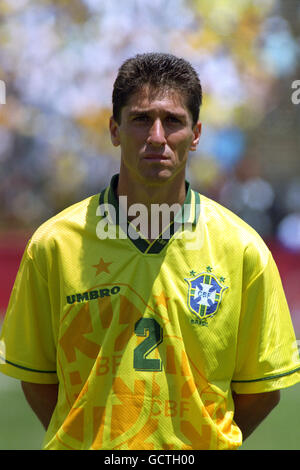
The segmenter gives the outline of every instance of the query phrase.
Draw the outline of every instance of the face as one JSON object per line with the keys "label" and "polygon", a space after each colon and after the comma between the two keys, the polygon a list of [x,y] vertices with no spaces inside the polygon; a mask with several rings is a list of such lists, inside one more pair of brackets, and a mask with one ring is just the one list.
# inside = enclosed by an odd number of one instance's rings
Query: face
{"label": "face", "polygon": [[196,150],[201,131],[201,124],[192,125],[192,116],[178,92],[172,91],[165,93],[150,93],[150,89],[146,88],[131,96],[126,106],[122,108],[120,125],[111,117],[110,126],[111,136],[113,145],[121,147],[121,168],[131,182],[136,181],[145,184],[161,184],[166,181],[172,179],[178,174],[184,175],[189,151]]}

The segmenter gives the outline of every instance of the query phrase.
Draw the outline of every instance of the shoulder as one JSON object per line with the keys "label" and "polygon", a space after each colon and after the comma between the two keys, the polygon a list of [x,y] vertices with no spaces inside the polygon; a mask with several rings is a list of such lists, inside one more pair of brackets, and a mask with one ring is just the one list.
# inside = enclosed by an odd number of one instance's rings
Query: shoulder
{"label": "shoulder", "polygon": [[239,236],[246,237],[246,240],[254,240],[262,242],[262,238],[260,236],[248,223],[243,220],[229,209],[223,206],[219,203],[201,194],[200,197],[201,202],[200,204],[201,216],[205,217],[205,221],[214,225],[216,229],[220,229],[224,230],[229,229],[234,235]]}
{"label": "shoulder", "polygon": [[35,257],[41,252],[45,252],[50,250],[60,243],[63,242],[67,243],[69,238],[83,233],[84,230],[96,220],[96,211],[99,204],[99,194],[89,197],[68,207],[49,219],[39,226],[32,236],[28,244],[27,249],[29,255]]}
{"label": "shoulder", "polygon": [[220,243],[223,251],[234,256],[242,257],[246,263],[251,264],[253,268],[263,269],[268,263],[271,253],[265,242],[255,229],[230,210],[213,200],[201,194],[200,199],[200,218],[207,229],[210,237],[215,243]]}

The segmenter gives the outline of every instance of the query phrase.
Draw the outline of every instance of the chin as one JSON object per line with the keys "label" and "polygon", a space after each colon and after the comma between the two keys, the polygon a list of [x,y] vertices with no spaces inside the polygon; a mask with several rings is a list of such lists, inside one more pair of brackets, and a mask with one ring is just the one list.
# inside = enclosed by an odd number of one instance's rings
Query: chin
{"label": "chin", "polygon": [[174,175],[173,174],[170,170],[166,169],[160,169],[160,170],[144,172],[139,176],[141,176],[141,180],[144,184],[159,185],[171,180]]}

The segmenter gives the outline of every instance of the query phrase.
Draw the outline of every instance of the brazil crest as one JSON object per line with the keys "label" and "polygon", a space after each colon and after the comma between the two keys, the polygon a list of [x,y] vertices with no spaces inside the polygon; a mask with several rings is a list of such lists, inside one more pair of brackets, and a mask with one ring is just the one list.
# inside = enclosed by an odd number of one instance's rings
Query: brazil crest
{"label": "brazil crest", "polygon": [[219,282],[215,275],[206,272],[184,280],[188,283],[188,290],[187,303],[191,312],[195,314],[198,318],[203,319],[215,315],[217,312],[221,302],[223,293],[227,288]]}

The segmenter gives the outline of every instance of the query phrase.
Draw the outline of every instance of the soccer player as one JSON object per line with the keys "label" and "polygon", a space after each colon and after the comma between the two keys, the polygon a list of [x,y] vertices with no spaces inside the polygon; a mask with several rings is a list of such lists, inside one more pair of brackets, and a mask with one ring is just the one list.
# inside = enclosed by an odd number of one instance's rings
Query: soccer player
{"label": "soccer player", "polygon": [[1,336],[1,371],[20,380],[27,400],[47,430],[43,449],[189,450],[202,449],[237,449],[279,401],[279,390],[300,381],[300,363],[295,336],[279,275],[271,253],[257,233],[234,214],[191,188],[185,173],[189,151],[195,151],[201,135],[199,112],[202,99],[201,85],[196,72],[186,60],[166,54],[148,53],[127,60],[120,68],[113,88],[113,114],[109,124],[113,146],[120,146],[121,160],[119,173],[102,192],[72,206],[47,221],[36,231],[27,245],[12,293]]}

